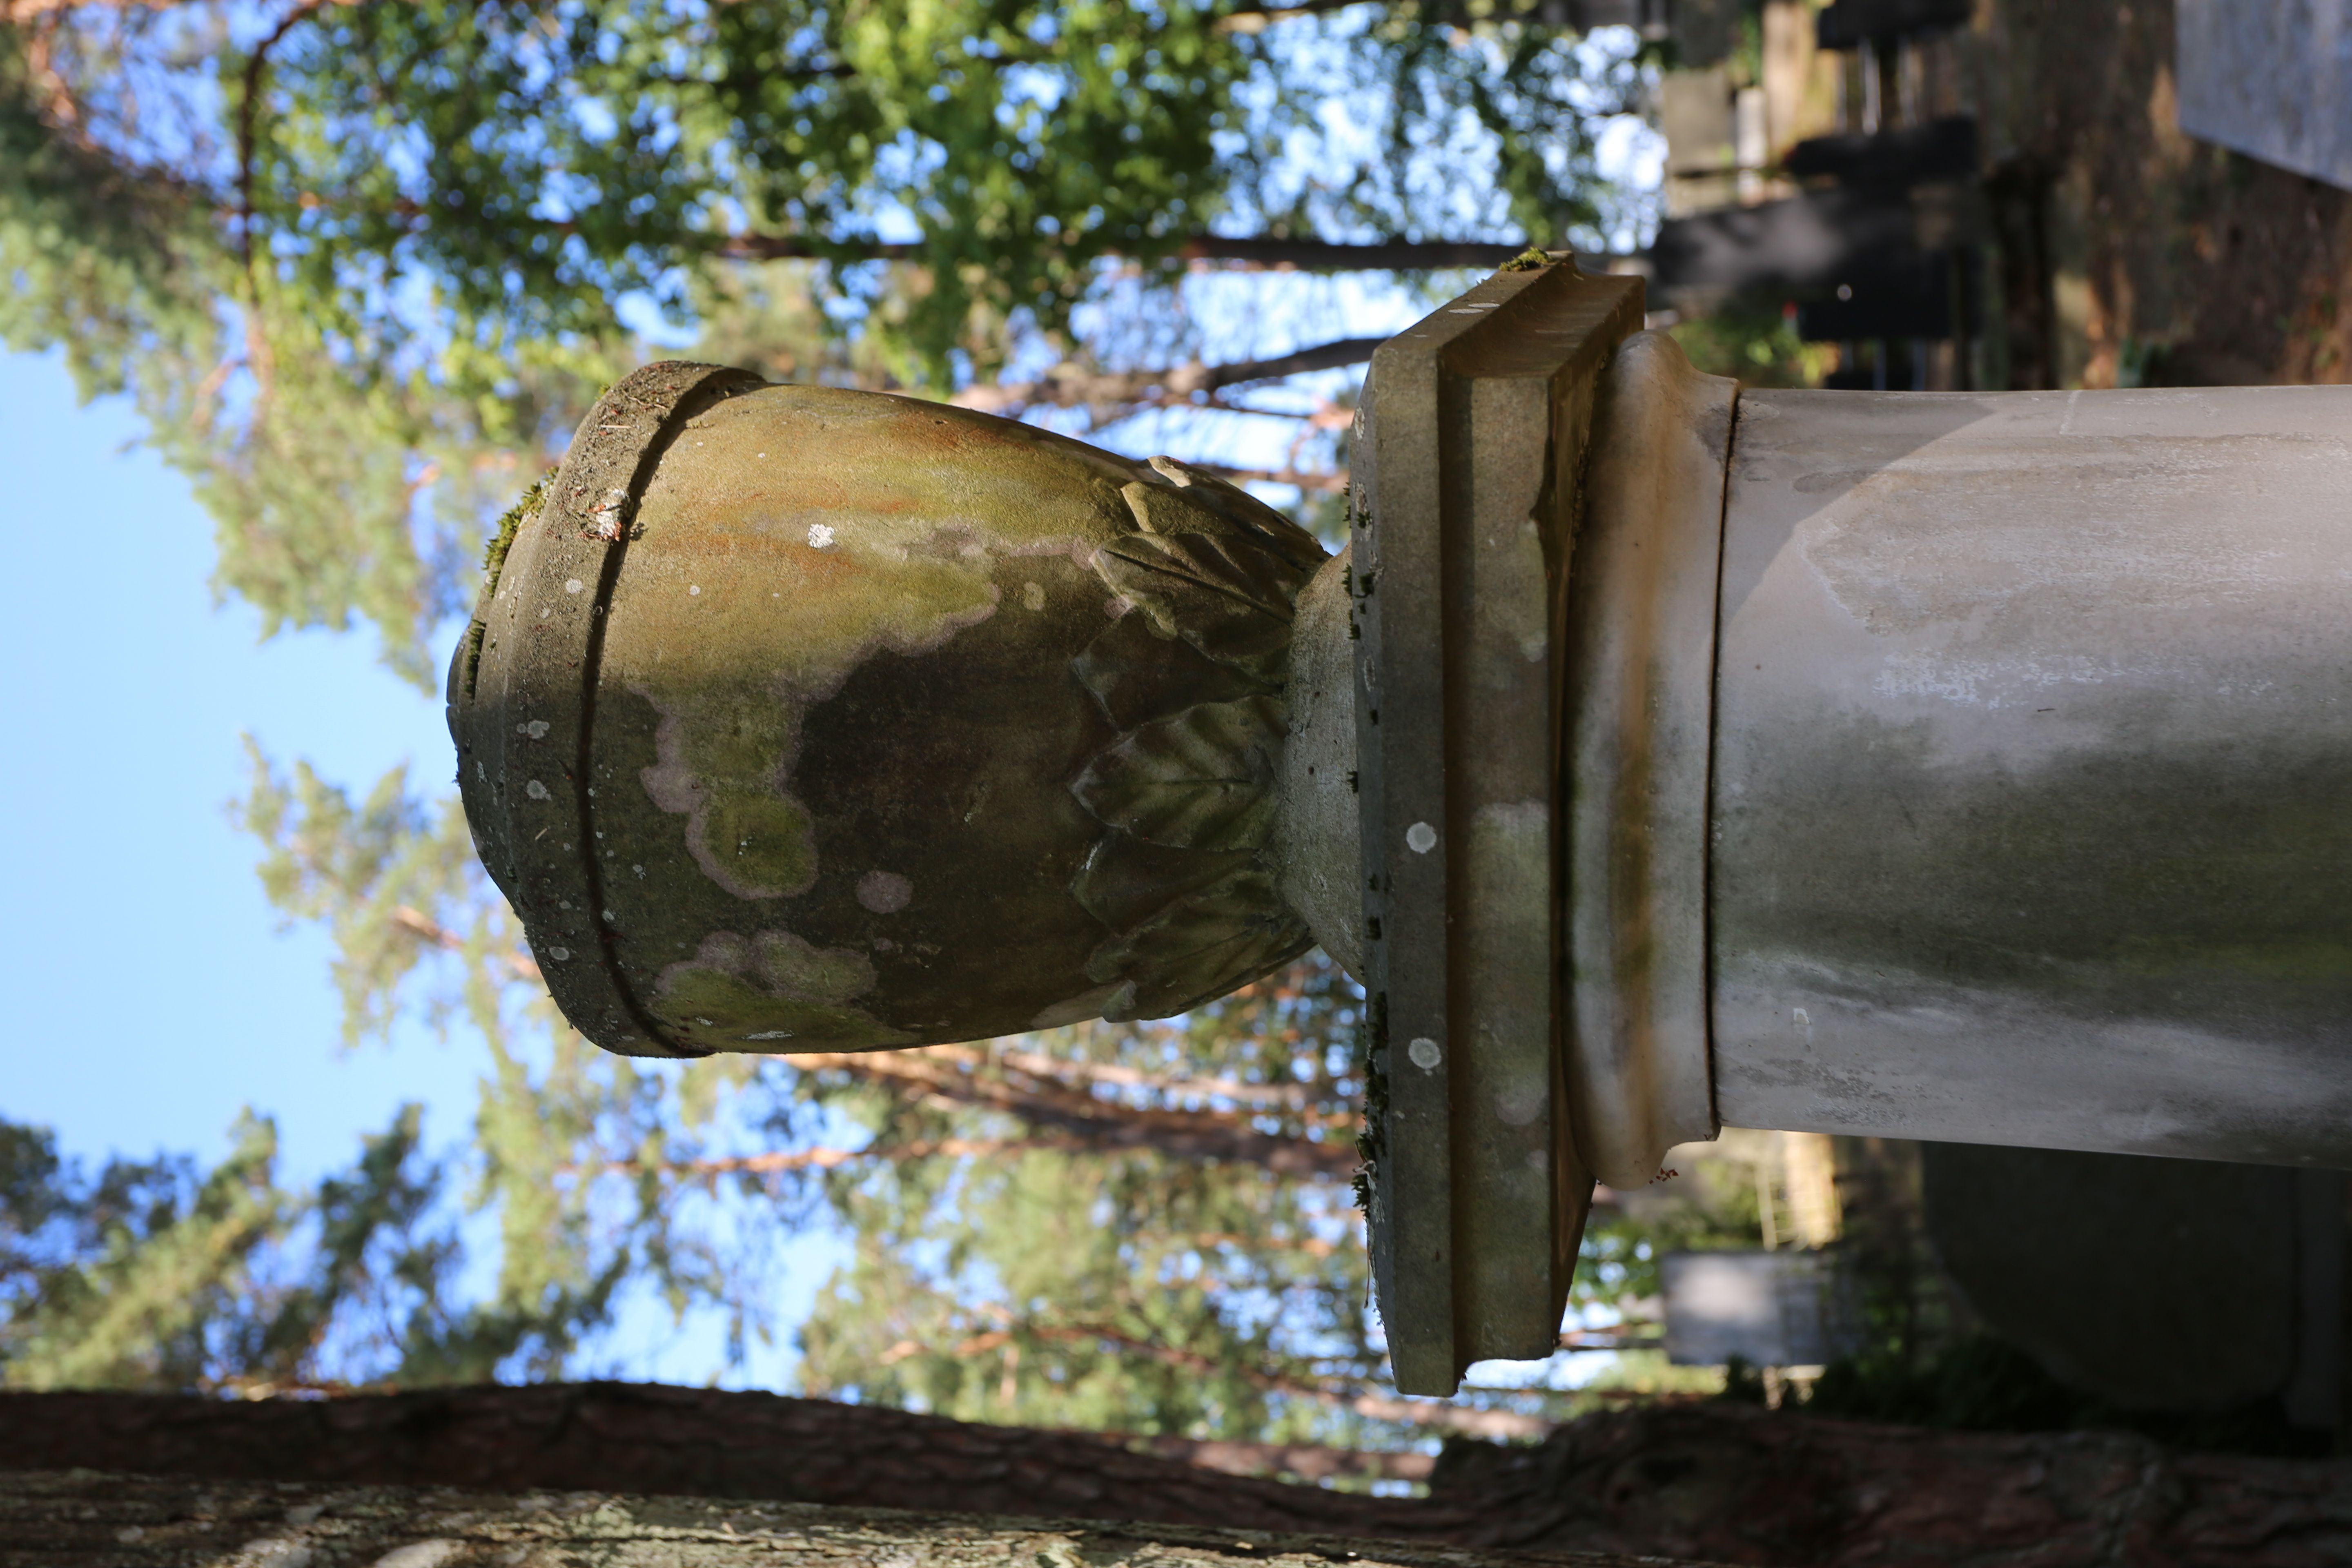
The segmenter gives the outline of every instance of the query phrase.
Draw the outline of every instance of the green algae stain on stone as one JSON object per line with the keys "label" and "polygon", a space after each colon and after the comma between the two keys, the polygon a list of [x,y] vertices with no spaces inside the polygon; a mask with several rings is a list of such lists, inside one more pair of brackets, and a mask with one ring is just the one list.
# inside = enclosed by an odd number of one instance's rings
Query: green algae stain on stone
{"label": "green algae stain on stone", "polygon": [[[914,657],[935,653],[961,632],[995,614],[1001,598],[986,552],[942,548],[936,558],[864,563],[831,543],[784,548],[782,569],[752,577],[703,571],[713,582],[666,584],[673,600],[660,639],[619,674],[660,713],[657,763],[642,776],[645,792],[662,811],[686,816],[687,849],[707,876],[737,898],[760,900],[799,895],[814,885],[818,867],[809,816],[790,788],[807,710],[835,694],[859,666],[881,651]],[[768,667],[765,681],[745,681],[738,672],[745,662]]]}
{"label": "green algae stain on stone", "polygon": [[667,702],[641,686],[635,689],[661,716],[656,735],[658,761],[639,774],[646,794],[662,812],[687,816],[686,847],[704,873],[738,899],[762,900],[800,894],[814,883],[817,858],[810,814],[782,787],[778,763],[795,738],[790,708],[772,695],[745,689],[728,701],[724,687],[694,694],[687,703]]}
{"label": "green algae stain on stone", "polygon": [[1117,501],[1108,482],[1080,489],[1080,504],[1067,519],[951,475],[940,477],[902,460],[852,488],[838,470],[843,462],[874,463],[866,446],[930,429],[919,406],[882,398],[878,412],[782,387],[725,405],[695,420],[680,437],[697,462],[665,467],[639,510],[644,536],[632,543],[625,595],[615,602],[604,678],[622,681],[659,712],[658,761],[641,783],[661,811],[685,817],[685,847],[704,874],[736,899],[798,897],[819,875],[812,821],[791,786],[806,711],[836,693],[856,668],[881,652],[923,658],[997,613],[1004,593],[995,579],[1000,558],[1024,554],[1075,554],[1103,530],[1098,515]]}
{"label": "green algae stain on stone", "polygon": [[884,1024],[849,1003],[875,989],[877,976],[869,959],[851,948],[820,949],[787,931],[769,928],[746,938],[735,932],[719,931],[705,940],[693,960],[669,966],[661,976],[652,1010],[664,1024],[697,1045],[752,1050],[874,1048],[911,1043],[913,1037]]}
{"label": "green algae stain on stone", "polygon": [[792,798],[769,799],[751,792],[720,789],[705,820],[700,847],[714,865],[724,858],[740,879],[751,880],[754,889],[744,889],[744,896],[756,897],[772,888],[779,894],[803,890],[814,883],[816,867],[811,823],[806,813]]}

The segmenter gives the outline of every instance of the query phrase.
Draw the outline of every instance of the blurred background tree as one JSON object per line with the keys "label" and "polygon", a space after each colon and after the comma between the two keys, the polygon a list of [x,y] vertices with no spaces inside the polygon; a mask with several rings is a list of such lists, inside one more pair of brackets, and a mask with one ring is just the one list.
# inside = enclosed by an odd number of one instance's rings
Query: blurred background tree
{"label": "blurred background tree", "polygon": [[[1396,271],[1391,242],[1439,239],[1622,250],[1641,238],[1645,198],[1601,174],[1601,136],[1640,110],[1655,61],[1629,33],[1579,37],[1512,4],[850,4],[302,0],[269,6],[13,0],[0,16],[0,335],[15,350],[61,350],[85,395],[129,393],[154,447],[188,476],[218,528],[217,586],[280,627],[355,628],[421,686],[474,591],[487,527],[548,464],[602,384],[663,353],[1003,409],[1134,451],[1165,450],[1288,481],[1302,518],[1336,536],[1352,359],[1461,278]],[[280,1186],[269,1124],[253,1120],[214,1170],[168,1157],[83,1171],[37,1128],[0,1128],[0,1379],[11,1384],[262,1390],[562,1376],[594,1368],[625,1286],[725,1317],[730,1357],[785,1329],[768,1310],[781,1247],[809,1226],[837,1226],[854,1250],[798,1332],[807,1390],[995,1421],[1383,1447],[1426,1430],[1522,1431],[1567,1405],[1538,1389],[1426,1405],[1388,1398],[1353,1197],[1355,989],[1320,957],[1181,1019],[870,1057],[719,1059],[667,1074],[591,1048],[552,1010],[513,917],[477,864],[453,795],[394,771],[361,793],[255,752],[243,813],[277,909],[332,932],[349,1047],[419,1019],[485,1053],[471,1136],[434,1153],[413,1106],[315,1190]],[[1599,1334],[1649,1285],[1640,1227],[1622,1218],[1595,1232],[1601,1268],[1581,1303]],[[1318,244],[1342,279],[1227,264],[1260,241]]]}
{"label": "blurred background tree", "polygon": [[220,526],[220,584],[284,626],[373,624],[397,666],[424,679],[427,635],[467,599],[481,523],[522,488],[599,389],[658,342],[752,362],[784,354],[800,374],[946,394],[1016,359],[1088,349],[1163,354],[1185,333],[1182,251],[1229,236],[1521,239],[1597,247],[1638,212],[1594,177],[1594,127],[1634,106],[1645,71],[1631,44],[1594,46],[1528,20],[1470,20],[1440,5],[1269,13],[1217,0],[1143,8],[969,0],[945,5],[331,4],[305,0],[277,8],[14,0],[0,32],[0,336],[15,349],[62,348],[84,392],[134,390],[158,445],[194,477]]}

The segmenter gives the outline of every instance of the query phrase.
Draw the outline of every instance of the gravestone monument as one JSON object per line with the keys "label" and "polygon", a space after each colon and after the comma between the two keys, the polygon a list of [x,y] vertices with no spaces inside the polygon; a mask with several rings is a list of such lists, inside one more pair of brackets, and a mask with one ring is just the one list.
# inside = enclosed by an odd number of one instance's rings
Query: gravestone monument
{"label": "gravestone monument", "polygon": [[519,513],[449,676],[467,814],[566,1016],[605,1047],[641,1055],[885,1048],[1183,1011],[1320,944],[1368,989],[1370,1211],[1379,1300],[1402,1389],[1450,1394],[1469,1361],[1549,1352],[1594,1178],[1639,1186],[1671,1144],[1737,1125],[2340,1168],[2352,1164],[2352,387],[1994,395],[1751,391],[1698,373],[1642,322],[1641,282],[1555,264],[1498,273],[1376,354],[1356,441],[1352,542],[1337,556],[1248,494],[1172,459],[1136,460],[955,407],[671,363],[640,370],[597,405],[552,482]]}

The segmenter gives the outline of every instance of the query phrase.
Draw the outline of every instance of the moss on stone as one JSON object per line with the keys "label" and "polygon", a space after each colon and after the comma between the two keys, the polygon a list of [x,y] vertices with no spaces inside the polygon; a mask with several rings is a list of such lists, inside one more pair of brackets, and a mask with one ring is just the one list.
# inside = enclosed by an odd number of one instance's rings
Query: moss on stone
{"label": "moss on stone", "polygon": [[488,543],[484,559],[485,597],[495,595],[499,579],[510,549],[524,521],[536,516],[543,504],[547,489],[557,470],[551,468],[541,478],[532,483],[501,517]]}

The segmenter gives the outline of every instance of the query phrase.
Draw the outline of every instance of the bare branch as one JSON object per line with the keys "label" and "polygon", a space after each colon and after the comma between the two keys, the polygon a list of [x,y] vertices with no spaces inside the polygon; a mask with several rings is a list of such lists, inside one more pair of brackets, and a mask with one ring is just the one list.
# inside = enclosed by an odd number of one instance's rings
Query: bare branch
{"label": "bare branch", "polygon": [[1030,1139],[999,1140],[941,1139],[850,1149],[825,1147],[750,1155],[673,1161],[618,1160],[606,1162],[603,1169],[621,1173],[648,1171],[699,1176],[735,1173],[777,1174],[810,1169],[829,1170],[860,1160],[908,1160],[930,1157],[968,1158],[1032,1151],[1082,1152],[1087,1146],[1075,1141]]}
{"label": "bare branch", "polygon": [[1329,1257],[1339,1250],[1339,1244],[1311,1236],[1286,1237],[1247,1237],[1231,1233],[1203,1233],[1185,1238],[1192,1247],[1210,1247],[1228,1246],[1247,1249],[1301,1252],[1313,1257]]}
{"label": "bare branch", "polygon": [[1267,469],[1236,468],[1207,463],[1195,463],[1191,466],[1237,482],[1256,481],[1291,485],[1304,489],[1332,493],[1345,492],[1349,483],[1349,471],[1345,469],[1319,472],[1304,472],[1289,468]]}
{"label": "bare branch", "polygon": [[1054,1058],[1044,1054],[1007,1049],[986,1055],[969,1047],[929,1047],[930,1053],[969,1062],[993,1061],[1030,1075],[1144,1089],[1178,1099],[1202,1098],[1230,1100],[1241,1103],[1278,1105],[1301,1110],[1310,1109],[1313,1096],[1305,1084],[1253,1084],[1228,1078],[1213,1079],[1163,1077],[1117,1064]]}
{"label": "bare branch", "polygon": [[1520,1441],[1540,1439],[1559,1424],[1545,1417],[1509,1411],[1473,1409],[1431,1401],[1413,1401],[1367,1394],[1345,1402],[1357,1414],[1371,1419],[1389,1420],[1451,1431],[1492,1441]]}
{"label": "bare branch", "polygon": [[1558,1343],[1559,1350],[1573,1352],[1615,1352],[1663,1349],[1665,1342],[1659,1334],[1627,1333],[1622,1331],[1605,1330],[1601,1331],[1564,1331],[1559,1335]]}
{"label": "bare branch", "polygon": [[[403,905],[395,908],[391,916],[393,922],[425,942],[452,952],[463,952],[467,945],[465,939],[412,906]],[[542,980],[542,973],[534,958],[526,953],[501,953],[492,955],[492,961],[506,968],[518,978],[536,982]]]}
{"label": "bare branch", "polygon": [[1258,3],[1244,3],[1217,18],[1214,25],[1217,30],[1245,34],[1255,34],[1276,23],[1337,12],[1360,1],[1357,0],[1300,0],[1300,3],[1271,5]]}
{"label": "bare branch", "polygon": [[959,405],[1000,414],[1039,404],[1063,407],[1125,405],[1152,400],[1182,400],[1248,383],[1276,379],[1367,362],[1384,338],[1352,338],[1314,346],[1270,359],[1213,366],[1194,362],[1165,369],[1117,373],[1093,372],[1067,363],[1033,382],[970,386],[950,400]]}
{"label": "bare branch", "polygon": [[204,0],[0,0],[0,21],[20,25],[38,17],[88,10],[125,11],[171,9],[199,3]]}
{"label": "bare branch", "polygon": [[[1331,14],[1362,4],[1364,0],[1290,0],[1286,3],[1267,4],[1263,0],[1244,0],[1227,13],[1217,17],[1213,25],[1218,31],[1254,35],[1275,24]],[[1559,25],[1545,16],[1541,0],[1505,0],[1490,11],[1490,20],[1523,19],[1531,16],[1551,26]],[[1577,19],[1571,25],[1580,29],[1601,24],[1597,19]],[[1585,15],[1580,7],[1570,16],[1583,18]]]}
{"label": "bare branch", "polygon": [[[1034,1081],[1016,1083],[996,1073],[962,1070],[988,1060],[969,1047],[947,1047],[899,1051],[797,1054],[788,1058],[803,1070],[839,1070],[895,1088],[916,1089],[945,1104],[998,1110],[1033,1126],[1054,1129],[1090,1150],[1139,1149],[1195,1162],[1236,1162],[1302,1177],[1335,1179],[1351,1174],[1360,1162],[1350,1139],[1339,1136],[1320,1140],[1261,1130],[1245,1114],[1145,1108],[1110,1103],[1067,1086]],[[1354,1121],[1348,1113],[1304,1111],[1308,1125],[1339,1132]]]}
{"label": "bare branch", "polygon": [[[1225,262],[1247,268],[1307,271],[1407,270],[1496,267],[1526,252],[1526,245],[1487,241],[1423,241],[1396,240],[1355,244],[1267,237],[1230,237],[1198,234],[1174,248],[1173,258],[1189,262]],[[719,254],[739,259],[828,259],[903,261],[926,259],[926,247],[916,243],[855,241],[823,244],[797,236],[744,235],[730,238],[719,247]],[[1131,254],[1110,247],[1103,255]]]}
{"label": "bare branch", "polygon": [[[255,127],[255,100],[259,92],[270,51],[298,26],[331,0],[300,0],[267,37],[257,43],[245,63],[236,121],[236,187],[238,194],[239,244],[249,286],[254,286],[253,227],[256,220],[254,191]],[[257,371],[263,362],[257,350],[255,355]],[[341,5],[353,0],[332,0]]]}

